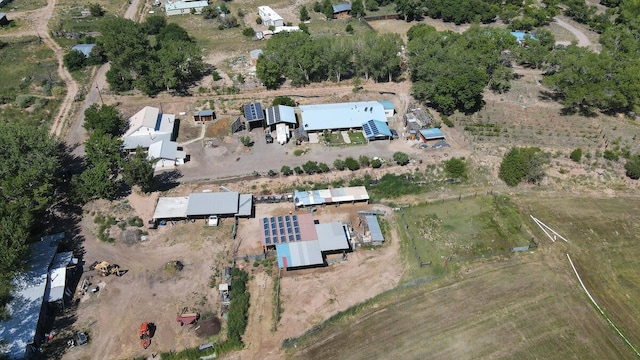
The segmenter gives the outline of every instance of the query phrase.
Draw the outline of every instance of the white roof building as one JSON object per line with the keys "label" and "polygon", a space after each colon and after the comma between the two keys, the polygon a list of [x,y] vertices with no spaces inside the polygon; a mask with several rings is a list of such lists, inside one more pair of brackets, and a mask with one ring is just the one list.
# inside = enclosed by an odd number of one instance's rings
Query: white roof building
{"label": "white roof building", "polygon": [[129,118],[129,127],[123,136],[123,148],[126,150],[133,150],[140,146],[147,149],[153,143],[166,140],[171,141],[175,126],[175,114],[162,114],[158,108],[147,106]]}
{"label": "white roof building", "polygon": [[268,6],[259,6],[258,9],[259,15],[263,21],[263,25],[267,26],[271,26],[280,27],[284,26],[284,19],[271,8]]}
{"label": "white roof building", "polygon": [[186,156],[186,152],[178,149],[178,145],[176,142],[172,141],[161,140],[150,145],[148,152],[148,160],[156,159],[155,170],[169,170],[175,168],[175,166],[184,164]]}

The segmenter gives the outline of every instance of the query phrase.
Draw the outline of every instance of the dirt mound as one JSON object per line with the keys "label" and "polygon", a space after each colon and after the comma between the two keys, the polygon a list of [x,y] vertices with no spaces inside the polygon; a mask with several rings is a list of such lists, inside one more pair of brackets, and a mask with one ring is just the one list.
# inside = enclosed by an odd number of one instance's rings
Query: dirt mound
{"label": "dirt mound", "polygon": [[211,317],[204,320],[199,321],[195,331],[198,337],[206,337],[215,335],[220,332],[221,328],[220,320],[216,317]]}

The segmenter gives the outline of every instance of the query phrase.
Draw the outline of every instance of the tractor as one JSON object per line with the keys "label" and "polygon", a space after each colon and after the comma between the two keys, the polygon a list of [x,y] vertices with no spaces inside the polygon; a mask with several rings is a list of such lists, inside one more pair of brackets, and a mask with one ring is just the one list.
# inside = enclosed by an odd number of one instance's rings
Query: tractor
{"label": "tractor", "polygon": [[139,337],[141,341],[141,346],[145,349],[146,349],[150,346],[151,342],[151,325],[147,322],[143,322],[140,327],[139,332]]}
{"label": "tractor", "polygon": [[119,265],[115,264],[111,264],[105,261],[100,262],[96,261],[91,265],[90,270],[96,270],[100,275],[104,276],[108,276],[112,274],[118,276],[122,276],[127,271],[120,269]]}

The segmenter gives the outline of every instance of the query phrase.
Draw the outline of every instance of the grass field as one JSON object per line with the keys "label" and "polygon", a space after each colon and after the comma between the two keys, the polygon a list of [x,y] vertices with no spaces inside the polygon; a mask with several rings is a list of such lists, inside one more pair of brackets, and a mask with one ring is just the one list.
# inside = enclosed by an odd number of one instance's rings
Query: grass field
{"label": "grass field", "polygon": [[[570,253],[587,287],[604,311],[633,344],[640,345],[639,326],[640,305],[635,301],[640,295],[638,268],[640,251],[638,236],[640,201],[635,198],[599,199],[577,198],[546,198],[538,196],[521,196],[511,200],[525,223],[541,243],[541,248],[533,252],[461,262],[455,273],[420,285],[401,286],[330,320],[306,335],[287,342],[289,358],[321,359],[379,358],[383,353],[386,358],[423,358],[446,359],[481,358],[542,359],[612,359],[631,358],[635,355],[587,300],[566,259],[565,253]],[[544,234],[527,218],[531,213],[569,239],[568,244],[543,240]],[[460,224],[450,231],[462,239],[470,233],[470,225]],[[513,213],[505,217],[495,212],[491,218],[499,222],[512,223]],[[470,213],[468,224],[473,220],[473,205],[468,204],[463,212]],[[406,284],[425,282],[417,279]]]}
{"label": "grass field", "polygon": [[47,0],[13,0],[8,3],[0,8],[0,12],[4,12],[6,13],[10,11],[26,11],[38,9],[47,5]]}

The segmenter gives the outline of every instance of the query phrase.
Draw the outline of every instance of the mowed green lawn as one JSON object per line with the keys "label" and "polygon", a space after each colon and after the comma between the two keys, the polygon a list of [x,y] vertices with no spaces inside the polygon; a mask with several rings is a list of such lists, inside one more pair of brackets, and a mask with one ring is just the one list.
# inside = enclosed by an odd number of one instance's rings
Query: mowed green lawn
{"label": "mowed green lawn", "polygon": [[[539,250],[507,256],[497,256],[460,262],[453,273],[422,285],[400,287],[360,306],[360,310],[351,315],[339,316],[321,329],[288,343],[297,347],[287,349],[290,358],[321,359],[359,359],[363,358],[442,359],[496,358],[519,359],[619,359],[636,357],[633,352],[588,301],[568,263],[566,253],[570,253],[586,285],[605,312],[634,345],[639,346],[639,325],[640,305],[637,301],[640,295],[638,230],[640,210],[640,201],[634,198],[602,199],[543,198],[536,194],[512,199],[514,206],[519,209],[524,228],[528,226],[541,244]],[[542,239],[543,235],[527,217],[531,213],[569,239],[569,244]],[[459,224],[460,238],[469,235],[469,227]],[[468,206],[460,212],[473,210]],[[408,256],[409,265],[414,260]]]}

